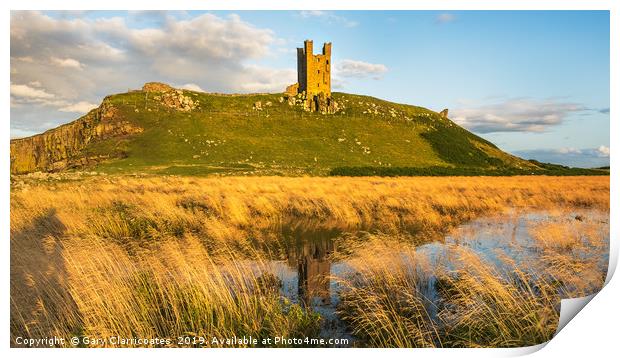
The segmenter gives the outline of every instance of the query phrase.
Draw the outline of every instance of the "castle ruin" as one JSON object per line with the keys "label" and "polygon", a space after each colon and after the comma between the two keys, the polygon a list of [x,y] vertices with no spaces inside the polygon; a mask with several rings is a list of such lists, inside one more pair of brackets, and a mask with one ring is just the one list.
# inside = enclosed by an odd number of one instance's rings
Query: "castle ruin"
{"label": "castle ruin", "polygon": [[336,113],[337,106],[331,95],[331,43],[324,43],[321,54],[314,55],[313,50],[313,40],[305,40],[303,48],[297,48],[297,60],[298,82],[292,85],[288,86],[285,92],[289,97],[296,97],[302,99],[305,109],[309,111],[316,111],[324,113]]}

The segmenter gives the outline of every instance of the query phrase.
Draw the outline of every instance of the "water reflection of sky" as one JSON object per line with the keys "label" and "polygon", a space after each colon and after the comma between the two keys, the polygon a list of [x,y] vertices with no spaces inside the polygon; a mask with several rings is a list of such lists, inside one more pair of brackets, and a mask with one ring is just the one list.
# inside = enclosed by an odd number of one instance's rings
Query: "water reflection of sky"
{"label": "water reflection of sky", "polygon": [[[570,225],[572,221],[585,219],[601,225],[608,245],[609,233],[609,214],[595,211],[587,211],[587,213],[512,213],[497,217],[474,220],[452,231],[442,242],[436,241],[417,246],[415,253],[425,257],[426,264],[422,268],[419,262],[411,262],[411,271],[423,276],[420,281],[419,289],[431,318],[436,318],[439,295],[435,287],[436,279],[432,269],[441,265],[449,270],[454,268],[449,255],[450,248],[459,247],[469,248],[479,254],[485,262],[495,266],[499,272],[506,268],[504,256],[513,260],[521,270],[535,274],[533,266],[527,266],[541,254],[529,232],[533,225],[549,223],[562,223]],[[287,245],[285,260],[274,260],[269,263],[271,269],[282,281],[281,294],[292,302],[312,309],[323,317],[322,336],[329,338],[352,338],[344,323],[338,319],[336,312],[339,302],[340,287],[337,279],[353,273],[346,261],[335,261],[332,254],[338,249],[333,241],[344,233],[337,230],[309,230],[305,231],[298,229],[285,233]],[[606,268],[608,261],[608,248],[602,257],[595,258],[601,268]],[[401,262],[407,262],[411,258],[404,253],[394,253],[403,256]]]}

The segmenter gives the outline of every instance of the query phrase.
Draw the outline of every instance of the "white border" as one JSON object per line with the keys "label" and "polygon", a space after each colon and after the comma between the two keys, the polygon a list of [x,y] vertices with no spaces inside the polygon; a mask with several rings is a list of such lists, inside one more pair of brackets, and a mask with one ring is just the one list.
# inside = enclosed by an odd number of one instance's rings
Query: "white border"
{"label": "white border", "polygon": [[[4,32],[2,38],[2,56],[4,84],[0,90],[5,101],[1,135],[0,178],[2,185],[0,189],[4,199],[0,219],[4,234],[3,260],[1,280],[3,291],[1,302],[5,309],[1,312],[5,354],[24,356],[44,354],[51,357],[81,356],[85,354],[97,356],[112,354],[123,357],[132,355],[167,356],[171,354],[223,356],[254,355],[288,358],[292,355],[315,354],[325,355],[348,354],[348,352],[325,348],[318,351],[279,349],[242,350],[234,349],[211,349],[207,351],[193,349],[180,351],[136,349],[65,350],[53,349],[39,350],[9,349],[9,226],[9,129],[10,107],[9,102],[10,62],[9,55],[10,9],[68,9],[81,10],[85,9],[112,10],[172,9],[253,10],[269,9],[288,10],[310,9],[321,10],[403,10],[407,9],[430,10],[611,10],[611,62],[610,103],[620,103],[619,82],[617,66],[619,62],[620,30],[619,2],[611,0],[394,0],[315,0],[311,2],[290,0],[271,0],[261,1],[243,0],[211,1],[177,0],[173,2],[162,0],[140,0],[136,1],[102,0],[87,1],[73,0],[58,2],[28,0],[16,1],[10,0],[3,2],[7,8],[0,15]],[[620,302],[620,285],[617,278],[608,284],[576,318],[540,351],[539,356],[565,356],[606,355],[617,350],[618,306]],[[356,350],[355,354],[365,356],[384,354],[403,356],[413,355],[475,357],[524,355],[539,350],[542,346],[518,349],[440,349],[434,350],[424,349],[410,350],[394,349],[384,350],[378,349]],[[612,120],[610,128],[611,172],[611,222],[610,280],[617,262],[618,246],[618,207],[619,194],[617,184],[619,160],[613,154],[619,130],[617,122]],[[617,112],[612,105],[610,116]]]}

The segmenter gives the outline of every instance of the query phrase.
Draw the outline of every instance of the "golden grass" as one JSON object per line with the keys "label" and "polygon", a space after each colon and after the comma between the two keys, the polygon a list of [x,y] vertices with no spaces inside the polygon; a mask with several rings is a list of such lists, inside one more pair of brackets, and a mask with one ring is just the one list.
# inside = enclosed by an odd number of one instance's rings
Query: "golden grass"
{"label": "golden grass", "polygon": [[[560,299],[586,296],[598,292],[604,284],[607,269],[605,258],[608,252],[609,225],[602,225],[595,219],[583,221],[574,220],[571,215],[561,211],[553,214],[564,219],[553,222],[534,222],[529,225],[532,243],[513,243],[520,254],[519,261],[498,249],[496,262],[490,261],[471,248],[457,243],[436,246],[433,250],[420,252],[403,238],[392,235],[367,235],[362,238],[345,238],[343,245],[356,247],[338,257],[351,266],[353,272],[342,278],[337,278],[343,287],[340,314],[350,325],[356,334],[364,338],[367,344],[374,347],[516,347],[539,344],[552,338],[558,326]],[[434,294],[440,296],[433,300],[428,299]]]}
{"label": "golden grass", "polygon": [[[132,258],[117,247],[98,241],[85,243],[73,242],[67,248],[66,264],[70,271],[76,274],[69,286],[81,316],[84,335],[102,337],[117,335],[124,337],[176,337],[180,336],[225,338],[245,335],[260,339],[280,335],[303,336],[317,334],[318,318],[303,311],[300,307],[281,302],[276,279],[260,261],[249,264],[232,253],[215,258],[208,254],[202,244],[190,235],[180,241],[163,243],[160,250],[145,257]],[[84,259],[93,250],[103,253],[96,258]],[[199,345],[211,346],[212,342],[208,340]],[[177,341],[172,339],[171,345],[178,345]]]}
{"label": "golden grass", "polygon": [[[154,337],[171,338],[168,344],[147,344],[147,346],[178,346],[177,337],[209,337],[203,341],[189,341],[196,346],[212,346],[211,337],[222,339],[233,337],[251,336],[258,339],[277,336],[301,337],[317,335],[319,317],[298,306],[282,300],[278,292],[279,283],[257,254],[251,264],[231,251],[214,256],[209,254],[202,243],[190,234],[179,240],[164,240],[157,250],[131,255],[118,245],[96,237],[65,238],[60,260],[54,264],[63,270],[63,275],[47,271],[41,274],[45,278],[34,283],[36,290],[34,293],[18,281],[20,272],[12,272],[12,336],[45,337],[51,334],[67,338],[74,336],[105,337],[117,336],[150,338]],[[28,307],[20,300],[33,294],[42,294],[36,307]],[[47,291],[62,291],[64,296],[48,296]],[[12,256],[15,261],[22,260],[28,253]],[[28,316],[35,320],[28,322],[22,318]],[[97,344],[94,346],[109,346],[109,344]],[[36,272],[38,267],[29,268]],[[55,316],[49,317],[48,310]],[[52,323],[51,329],[45,326]]]}
{"label": "golden grass", "polygon": [[424,259],[421,255],[417,255],[414,247],[402,243],[392,237],[380,235],[366,235],[363,241],[352,242],[348,239],[346,245],[352,248],[353,254],[343,256],[353,273],[343,278],[335,278],[345,288],[340,295],[342,301],[340,316],[351,328],[354,334],[362,339],[366,345],[373,347],[434,347],[440,344],[440,334],[429,313],[432,303],[425,299],[422,293],[428,283],[428,267],[420,266],[419,262]]}
{"label": "golden grass", "polygon": [[[372,309],[369,317],[350,315],[348,321],[355,332],[374,338],[369,341],[378,346],[424,346],[449,345],[426,313],[427,304],[411,293],[420,283],[412,280],[408,264],[414,257],[386,261],[374,254],[379,241],[385,242],[385,258],[391,250],[404,250],[404,246],[389,240],[405,229],[426,242],[473,218],[514,209],[539,210],[588,208],[609,211],[609,177],[411,178],[285,178],[263,177],[226,178],[126,177],[100,177],[71,182],[30,182],[11,191],[11,336],[41,337],[54,335],[65,337],[76,335],[102,336],[114,334],[145,337],[186,335],[225,336],[304,336],[316,334],[318,323],[316,315],[282,300],[264,262],[265,256],[284,255],[277,231],[284,226],[308,225],[352,231],[373,229],[386,233],[382,240],[369,240],[365,256],[360,256],[357,268],[364,278],[349,284],[351,297],[366,300],[354,304]],[[575,270],[574,262],[565,249],[577,247],[574,239],[561,239],[550,227],[546,234],[553,236],[543,248],[549,256],[548,262],[561,259],[567,274]],[[396,292],[398,301],[393,311],[387,310],[381,297]],[[509,344],[506,334],[487,344]],[[533,228],[534,236],[545,237],[544,228]],[[371,286],[379,296],[365,295],[363,290]],[[598,239],[589,245],[604,247]],[[509,288],[512,282],[502,281]]]}

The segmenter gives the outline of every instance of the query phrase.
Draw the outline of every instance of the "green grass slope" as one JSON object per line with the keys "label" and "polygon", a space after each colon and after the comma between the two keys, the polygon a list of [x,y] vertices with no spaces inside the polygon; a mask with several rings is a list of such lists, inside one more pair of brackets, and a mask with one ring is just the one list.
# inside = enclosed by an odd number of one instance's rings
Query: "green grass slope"
{"label": "green grass slope", "polygon": [[[298,105],[291,105],[278,94],[222,95],[188,91],[183,94],[200,103],[194,110],[185,112],[169,108],[153,93],[134,91],[107,97],[107,101],[117,108],[124,119],[144,129],[142,133],[120,138],[112,138],[88,144],[82,155],[111,155],[114,159],[98,164],[96,170],[109,173],[139,173],[203,175],[215,173],[245,175],[326,175],[336,168],[349,167],[389,168],[394,167],[421,168],[475,168],[479,170],[494,170],[500,168],[533,169],[536,165],[503,152],[489,142],[465,130],[437,113],[421,107],[393,103],[366,96],[338,93],[332,95],[341,108],[335,115],[306,112]],[[260,101],[263,110],[254,110],[253,104]]]}

